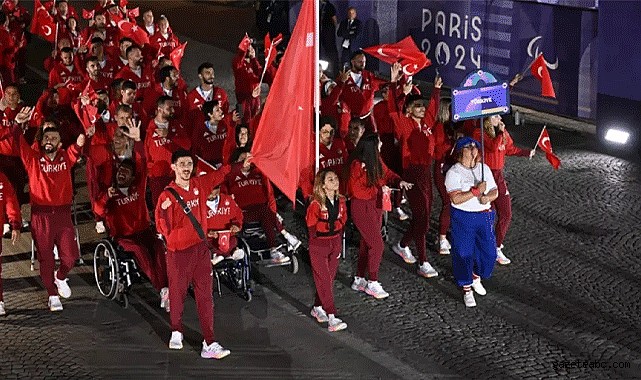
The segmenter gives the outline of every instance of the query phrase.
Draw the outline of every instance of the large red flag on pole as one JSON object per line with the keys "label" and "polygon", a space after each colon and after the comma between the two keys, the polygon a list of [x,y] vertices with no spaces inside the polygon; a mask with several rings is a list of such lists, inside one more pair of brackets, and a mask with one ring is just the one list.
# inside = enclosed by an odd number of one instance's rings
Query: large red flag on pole
{"label": "large red flag on pole", "polygon": [[312,167],[313,161],[311,139],[311,129],[317,101],[315,93],[318,87],[318,37],[316,0],[304,0],[288,45],[267,98],[254,141],[252,151],[254,164],[294,203],[301,172]]}
{"label": "large red flag on pole", "polygon": [[531,72],[534,77],[541,81],[541,94],[542,96],[555,98],[555,91],[553,87],[551,79],[543,54],[540,54],[534,61],[531,66]]}
{"label": "large red flag on pole", "polygon": [[546,158],[550,163],[556,171],[560,167],[561,161],[558,156],[556,156],[553,152],[550,139],[549,134],[545,126],[544,126],[539,137],[537,141],[537,146],[546,154]]}

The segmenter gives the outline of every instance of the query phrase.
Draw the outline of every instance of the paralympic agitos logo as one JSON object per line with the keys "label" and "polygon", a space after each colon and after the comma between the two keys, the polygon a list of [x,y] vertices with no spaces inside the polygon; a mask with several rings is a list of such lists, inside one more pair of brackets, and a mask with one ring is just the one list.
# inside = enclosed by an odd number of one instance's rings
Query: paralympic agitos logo
{"label": "paralympic agitos logo", "polygon": [[[527,48],[527,52],[528,56],[534,59],[539,56],[542,51],[540,48],[542,37],[541,35],[533,37],[528,44]],[[557,56],[554,63],[550,63],[547,59],[544,59],[546,66],[551,70],[557,70],[559,62]],[[549,58],[549,55],[546,57]]]}

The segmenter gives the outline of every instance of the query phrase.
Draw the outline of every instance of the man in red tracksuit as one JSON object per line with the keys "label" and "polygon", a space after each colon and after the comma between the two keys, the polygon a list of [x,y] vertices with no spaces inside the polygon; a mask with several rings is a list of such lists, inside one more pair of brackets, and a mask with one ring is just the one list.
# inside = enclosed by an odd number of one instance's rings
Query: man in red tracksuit
{"label": "man in red tracksuit", "polygon": [[155,208],[158,197],[163,190],[172,180],[171,159],[172,153],[179,148],[189,149],[190,145],[189,134],[182,124],[173,120],[173,102],[169,96],[162,96],[157,102],[156,117],[148,124],[145,142],[145,153],[149,175],[149,186],[151,191],[152,201]]}
{"label": "man in red tracksuit", "polygon": [[236,112],[224,114],[219,102],[214,100],[205,102],[202,107],[202,112],[193,113],[192,138],[192,153],[212,165],[216,166],[229,161],[229,157],[224,157],[224,153],[230,150],[229,148],[225,149],[226,145],[235,145],[235,129],[240,120]]}
{"label": "man in red tracksuit", "polygon": [[349,72],[349,76],[343,85],[343,90],[339,99],[344,102],[351,112],[352,116],[357,116],[364,120],[368,130],[372,131],[376,131],[375,123],[373,118],[370,114],[374,105],[374,99],[375,93],[385,81],[376,78],[372,72],[365,70],[366,62],[366,57],[362,51],[357,51],[352,55],[351,62],[351,69]]}
{"label": "man in red tracksuit", "polygon": [[208,101],[217,100],[224,114],[227,114],[229,110],[229,103],[228,96],[225,90],[217,86],[214,86],[214,68],[213,64],[209,62],[204,62],[198,68],[198,76],[201,84],[189,92],[187,96],[187,101],[189,112],[191,112],[195,109],[200,109],[205,102]]}
{"label": "man in red tracksuit", "polygon": [[[435,83],[429,105],[426,109],[421,95],[411,94],[405,101],[407,112],[398,110],[396,89],[396,82],[400,79],[401,67],[400,62],[392,65],[390,93],[388,97],[389,109],[395,112],[390,113],[397,138],[400,142],[401,148],[404,180],[414,184],[413,188],[406,192],[412,213],[412,219],[410,228],[404,235],[400,242],[393,246],[393,251],[402,257],[405,262],[409,264],[415,263],[416,259],[412,254],[408,246],[411,241],[415,242],[419,263],[418,274],[426,278],[438,276],[438,272],[428,263],[426,255],[426,236],[428,231],[432,200],[432,190],[431,169],[434,146],[434,140],[431,129],[435,122],[442,82],[439,77]],[[412,91],[412,84],[405,84],[402,92],[407,95]]]}
{"label": "man in red tracksuit", "polygon": [[[81,149],[85,143],[85,135],[79,135],[75,144],[71,145],[67,150],[61,149],[61,136],[57,128],[47,128],[43,134],[39,149],[35,150],[26,142],[19,126],[13,128],[13,147],[18,151],[28,173],[31,198],[31,229],[40,265],[40,275],[49,296],[49,307],[51,311],[59,311],[63,309],[59,296],[70,298],[71,291],[67,283],[67,275],[79,257],[79,249],[72,220],[71,209],[73,193],[72,174],[73,167],[81,154]],[[16,117],[16,122],[21,125],[29,120],[32,110],[26,106]],[[61,263],[58,271],[54,271],[55,265],[53,249],[55,244],[58,248]]]}
{"label": "man in red tracksuit", "polygon": [[145,90],[150,87],[154,83],[153,74],[153,70],[143,65],[143,59],[142,50],[138,45],[133,45],[126,49],[126,54],[128,62],[128,65],[122,68],[117,74],[115,78],[116,79],[120,78],[133,81],[136,85],[137,89],[137,95],[136,102],[142,102]]}
{"label": "man in red tracksuit", "polygon": [[[20,204],[24,204],[28,203],[29,199],[28,193],[23,192],[27,181],[25,168],[20,159],[14,151],[10,139],[0,143],[0,170],[5,173],[14,186]],[[14,125],[16,125],[15,118],[23,109],[24,105],[21,100],[21,96],[17,85],[8,84],[4,86],[4,95],[0,101],[0,135],[11,135]]]}
{"label": "man in red tracksuit", "polygon": [[157,77],[159,81],[158,83],[153,83],[151,87],[146,90],[144,95],[143,106],[144,111],[149,115],[153,115],[156,108],[156,102],[161,96],[165,95],[172,98],[175,112],[174,119],[183,120],[187,115],[186,92],[177,85],[180,78],[180,73],[174,66],[166,66],[159,70]]}
{"label": "man in red tracksuit", "polygon": [[211,258],[206,241],[200,237],[195,227],[186,212],[192,213],[200,227],[205,226],[208,207],[206,206],[207,198],[213,188],[222,182],[224,177],[231,170],[228,164],[217,170],[200,177],[191,178],[194,168],[194,163],[188,151],[180,148],[171,155],[171,168],[174,173],[175,178],[168,187],[173,189],[183,200],[189,210],[185,210],[174,195],[167,188],[161,193],[155,211],[157,231],[165,237],[167,249],[167,269],[169,281],[170,317],[172,333],[169,343],[169,349],[183,349],[182,316],[185,298],[190,282],[193,286],[201,329],[204,339],[200,357],[221,359],[231,352],[226,350],[214,340],[214,314],[212,293]]}
{"label": "man in red tracksuit", "polygon": [[54,64],[53,68],[49,71],[49,81],[48,88],[56,88],[64,86],[79,86],[83,79],[83,73],[79,65],[79,61],[74,58],[73,48],[69,47],[66,47],[61,50],[60,55],[61,61]]}
{"label": "man in red tracksuit", "polygon": [[[19,204],[13,187],[7,177],[0,171],[0,224],[4,225],[6,221],[10,223],[12,230],[11,239],[13,244],[15,244],[20,235],[20,230],[22,221]],[[1,258],[2,250],[2,242],[0,242],[0,316],[5,314],[5,310],[3,296],[2,280],[1,276],[2,268]],[[5,220],[5,215],[7,215],[9,219]]]}
{"label": "man in red tracksuit", "polygon": [[237,101],[242,107],[242,121],[245,125],[260,111],[260,88],[259,83],[263,68],[257,59],[254,47],[249,45],[247,50],[238,49],[237,53],[234,57],[232,63],[232,67],[235,80],[235,89]]}
{"label": "man in red tracksuit", "polygon": [[163,15],[161,15],[157,23],[158,29],[153,35],[149,37],[149,44],[153,51],[156,52],[160,51],[162,55],[169,57],[171,53],[174,49],[180,45],[180,42],[177,36],[172,32],[170,28],[168,19]]}
{"label": "man in red tracksuit", "polygon": [[115,177],[115,183],[105,192],[99,196],[96,209],[98,214],[105,218],[110,236],[126,251],[132,253],[143,273],[148,277],[155,289],[160,292],[161,306],[169,311],[169,294],[164,245],[157,237],[152,229],[145,199],[146,169],[143,161],[141,166],[131,159],[125,159],[118,166]]}

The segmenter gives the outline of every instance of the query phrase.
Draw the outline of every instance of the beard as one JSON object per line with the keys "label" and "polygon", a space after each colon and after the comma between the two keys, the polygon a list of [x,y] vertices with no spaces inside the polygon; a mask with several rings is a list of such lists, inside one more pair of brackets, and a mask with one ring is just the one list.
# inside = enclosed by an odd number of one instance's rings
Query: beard
{"label": "beard", "polygon": [[209,80],[203,80],[204,84],[211,85],[213,85],[214,81],[215,80],[211,79]]}
{"label": "beard", "polygon": [[57,151],[57,148],[55,147],[51,144],[46,144],[45,143],[44,148],[45,153],[49,154],[54,153]]}

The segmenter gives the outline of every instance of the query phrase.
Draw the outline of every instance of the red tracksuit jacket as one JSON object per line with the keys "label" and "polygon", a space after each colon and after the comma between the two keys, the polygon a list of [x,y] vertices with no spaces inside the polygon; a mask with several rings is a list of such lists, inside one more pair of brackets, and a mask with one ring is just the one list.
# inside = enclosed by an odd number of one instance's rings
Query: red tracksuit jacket
{"label": "red tracksuit jacket", "polygon": [[[501,170],[504,168],[505,156],[529,156],[530,152],[529,150],[522,149],[515,146],[513,140],[507,130],[497,133],[495,138],[491,138],[486,132],[484,135],[485,163],[493,170]],[[480,142],[480,129],[476,129],[473,134],[473,138]]]}
{"label": "red tracksuit jacket", "polygon": [[120,70],[115,77],[116,80],[120,78],[133,81],[137,85],[136,99],[138,102],[142,102],[144,95],[146,89],[152,86],[155,81],[153,75],[153,70],[144,66],[142,66],[141,76],[139,76],[131,70],[131,68],[127,65]]}
{"label": "red tracksuit jacket", "polygon": [[[165,93],[160,83],[152,83],[152,86],[145,90],[144,93],[143,108],[147,115],[154,115],[157,107],[156,103],[159,98],[165,94]],[[171,93],[175,114],[174,119],[181,120],[187,115],[187,110],[186,106],[187,102],[187,96],[184,90],[180,90],[179,88],[174,88]]]}
{"label": "red tracksuit jacket", "polygon": [[354,116],[362,116],[371,111],[374,103],[374,94],[384,82],[376,78],[372,72],[363,69],[362,74],[362,82],[360,87],[356,85],[351,75],[344,84],[344,88],[339,99],[344,102]]}
{"label": "red tracksuit jacket", "polygon": [[[192,223],[174,196],[165,189],[160,196],[155,211],[156,229],[166,238],[167,251],[185,250],[202,242]],[[189,189],[183,189],[174,182],[168,185],[176,190],[186,203],[201,226],[205,231],[208,207],[206,205],[207,198],[213,188],[222,182],[225,176],[230,170],[230,165],[225,165],[218,170],[199,177],[191,178]],[[163,206],[167,199],[172,203],[164,210]]]}
{"label": "red tracksuit jacket", "polygon": [[145,155],[147,162],[147,168],[150,177],[172,176],[171,163],[171,155],[179,148],[190,149],[190,142],[188,133],[182,124],[171,121],[169,125],[169,132],[167,137],[161,137],[154,132],[157,127],[154,120],[150,120],[147,130],[145,141]]}
{"label": "red tracksuit jacket", "polygon": [[210,98],[205,99],[199,91],[199,86],[190,91],[187,95],[187,102],[188,108],[190,112],[196,109],[199,110],[202,108],[202,104],[209,100],[217,100],[223,111],[226,115],[229,111],[229,103],[228,96],[225,90],[219,87],[213,86],[212,91]]}
{"label": "red tracksuit jacket", "polygon": [[150,225],[149,213],[147,209],[145,198],[146,170],[138,170],[135,182],[124,193],[122,189],[117,189],[117,194],[113,198],[109,198],[106,191],[102,193],[98,200],[96,210],[99,215],[104,217],[107,223],[110,237],[125,237],[149,229]]}
{"label": "red tracksuit jacket", "polygon": [[169,57],[171,52],[180,45],[180,42],[176,36],[172,33],[168,33],[168,37],[166,39],[161,33],[158,29],[153,35],[149,37],[149,44],[153,51],[158,52],[160,48],[160,51],[164,56]]}
{"label": "red tracksuit jacket", "polygon": [[397,183],[401,180],[397,174],[388,169],[386,165],[381,161],[383,171],[383,175],[382,177],[376,186],[368,186],[367,181],[367,173],[363,163],[355,159],[350,166],[350,176],[348,182],[348,193],[350,197],[363,200],[372,200],[377,198],[380,188],[386,184]]}
{"label": "red tracksuit jacket", "polygon": [[220,231],[221,230],[229,230],[233,224],[242,228],[243,218],[242,211],[232,197],[229,194],[219,193],[219,201],[216,211],[213,210],[207,206],[207,217],[206,230]]}
{"label": "red tracksuit jacket", "polygon": [[204,114],[199,112],[193,116],[192,137],[192,153],[198,156],[211,164],[215,164],[219,163],[228,162],[229,156],[225,157],[225,155],[230,149],[225,150],[225,146],[231,145],[235,146],[235,128],[236,124],[232,120],[232,115],[228,113],[218,124],[215,133],[207,128]]}
{"label": "red tracksuit jacket", "polygon": [[246,99],[251,99],[253,90],[258,84],[260,80],[260,76],[262,73],[262,67],[258,60],[255,57],[248,62],[244,59],[246,54],[247,53],[239,49],[237,53],[234,57],[232,63],[233,72],[235,80],[235,90],[238,101],[240,102]]}
{"label": "red tracksuit jacket", "polygon": [[226,193],[233,195],[236,202],[241,209],[258,204],[266,204],[276,213],[276,204],[271,183],[258,168],[253,167],[246,176],[242,171],[242,165],[238,165],[232,169],[230,173],[226,176],[223,186]]}
{"label": "red tracksuit jacket", "polygon": [[337,218],[333,224],[333,231],[330,233],[330,228],[328,210],[323,210],[319,201],[315,199],[312,201],[308,207],[306,215],[306,223],[311,237],[322,238],[328,238],[341,234],[347,220],[347,209],[345,197],[339,195],[339,209]]}

